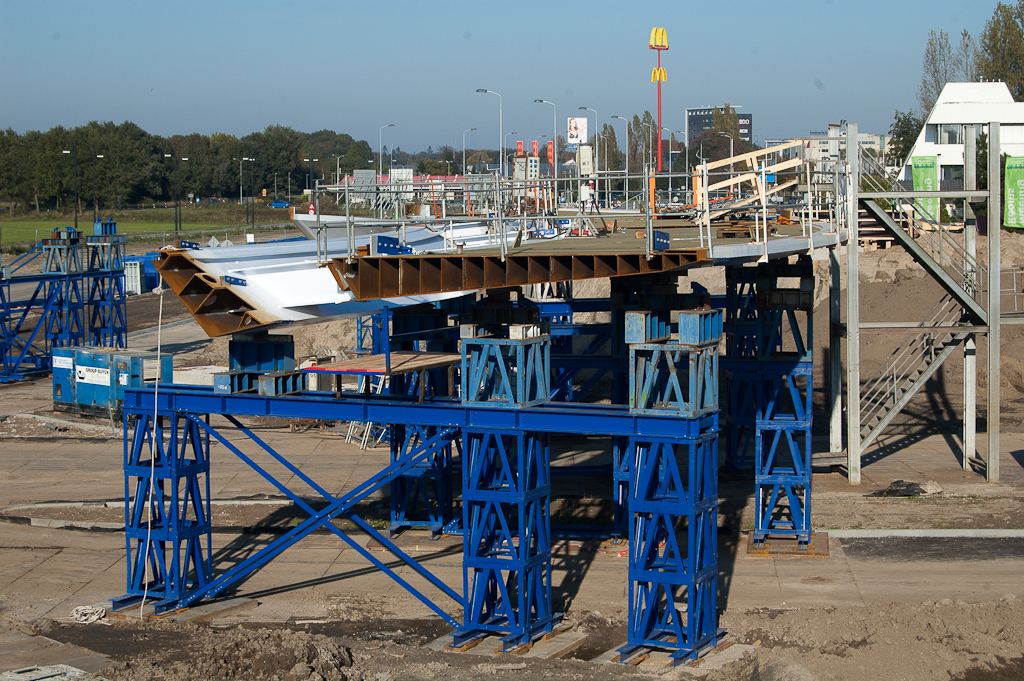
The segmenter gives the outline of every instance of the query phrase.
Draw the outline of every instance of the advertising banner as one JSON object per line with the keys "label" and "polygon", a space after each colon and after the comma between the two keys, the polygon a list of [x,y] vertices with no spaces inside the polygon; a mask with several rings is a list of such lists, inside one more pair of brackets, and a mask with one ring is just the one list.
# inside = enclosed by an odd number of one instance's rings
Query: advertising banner
{"label": "advertising banner", "polygon": [[531,156],[535,157],[539,155],[539,144],[538,140],[531,140]]}
{"label": "advertising banner", "polygon": [[1024,157],[1007,157],[1005,171],[1004,218],[1003,223],[1005,227],[1024,228]]}
{"label": "advertising banner", "polygon": [[[937,156],[912,157],[912,165],[913,187],[915,191],[937,191],[939,187],[938,178],[938,169]],[[922,214],[922,219],[938,222],[939,218],[939,201],[937,197],[930,197],[925,199],[917,199],[915,203]]]}
{"label": "advertising banner", "polygon": [[547,146],[547,156],[549,165],[553,166],[555,157],[554,150],[555,141],[548,141]]}
{"label": "advertising banner", "polygon": [[588,139],[587,128],[587,118],[583,117],[570,117],[568,120],[567,144],[572,145],[586,144]]}

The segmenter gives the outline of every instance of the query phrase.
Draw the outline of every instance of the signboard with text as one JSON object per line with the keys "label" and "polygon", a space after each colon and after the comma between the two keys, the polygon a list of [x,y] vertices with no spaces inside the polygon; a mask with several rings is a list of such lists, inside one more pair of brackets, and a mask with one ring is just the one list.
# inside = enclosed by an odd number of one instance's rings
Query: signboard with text
{"label": "signboard with text", "polygon": [[1005,227],[1024,228],[1024,157],[1007,157],[1005,171],[1004,218],[1003,223]]}
{"label": "signboard with text", "polygon": [[[912,174],[914,191],[937,191],[939,187],[938,177],[939,173],[937,157],[933,156],[912,157]],[[939,200],[937,196],[916,200],[916,204],[921,211],[923,219],[939,222]]]}

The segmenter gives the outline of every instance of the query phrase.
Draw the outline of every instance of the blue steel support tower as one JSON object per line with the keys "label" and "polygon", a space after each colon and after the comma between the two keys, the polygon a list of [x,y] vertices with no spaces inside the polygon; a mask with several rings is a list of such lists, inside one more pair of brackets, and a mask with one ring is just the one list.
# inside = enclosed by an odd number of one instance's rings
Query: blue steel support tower
{"label": "blue steel support tower", "polygon": [[620,649],[620,659],[626,659],[643,646],[670,648],[675,659],[690,659],[717,642],[717,540],[718,344],[722,334],[722,310],[680,310],[677,340],[669,339],[669,311],[627,311],[625,325],[630,361],[630,412],[637,414],[670,414],[679,418],[672,434],[661,437],[630,436],[627,452],[630,458],[630,523],[628,644]]}
{"label": "blue steel support tower", "polygon": [[[463,507],[464,557],[463,561],[465,610],[463,628],[454,635],[455,646],[487,633],[502,633],[503,650],[512,650],[551,630],[559,616],[551,610],[550,448],[547,434],[520,430],[465,428],[463,432]],[[521,410],[550,401],[550,361],[551,339],[546,322],[538,323],[536,308],[492,308],[476,313],[485,323],[462,324],[462,404],[469,406],[496,406]],[[506,320],[528,322],[502,324]]]}
{"label": "blue steel support tower", "polygon": [[[757,350],[758,381],[757,390],[755,493],[756,512],[753,539],[754,547],[762,547],[769,535],[796,536],[799,548],[807,548],[812,534],[810,519],[811,484],[811,441],[813,386],[813,307],[814,285],[813,267],[809,256],[799,256],[795,264],[774,261],[758,265],[756,288],[758,315]],[[798,281],[796,288],[781,286],[781,279]]]}
{"label": "blue steel support tower", "polygon": [[211,580],[210,466],[209,437],[193,415],[177,412],[157,411],[125,417],[125,534],[128,559],[127,590],[121,601],[126,604],[145,595],[156,601],[172,601],[195,589],[205,586]]}

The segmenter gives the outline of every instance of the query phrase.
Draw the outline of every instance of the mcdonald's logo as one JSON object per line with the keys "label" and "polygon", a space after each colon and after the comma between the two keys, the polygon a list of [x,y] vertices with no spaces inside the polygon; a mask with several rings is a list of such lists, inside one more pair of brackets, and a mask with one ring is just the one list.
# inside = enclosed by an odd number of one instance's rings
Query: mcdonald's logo
{"label": "mcdonald's logo", "polygon": [[666,71],[664,67],[657,67],[652,69],[651,80],[652,83],[657,82],[667,82]]}
{"label": "mcdonald's logo", "polygon": [[662,27],[655,27],[651,29],[649,48],[663,50],[668,49],[666,29]]}

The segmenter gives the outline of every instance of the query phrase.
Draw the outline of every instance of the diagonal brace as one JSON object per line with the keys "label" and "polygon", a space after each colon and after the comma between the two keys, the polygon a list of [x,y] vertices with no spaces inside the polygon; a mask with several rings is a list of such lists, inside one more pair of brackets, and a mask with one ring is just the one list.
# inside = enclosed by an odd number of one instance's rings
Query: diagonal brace
{"label": "diagonal brace", "polygon": [[[190,593],[173,603],[173,607],[185,607],[198,600],[217,596],[232,584],[263,566],[282,551],[306,536],[319,527],[324,526],[335,531],[338,536],[364,556],[448,622],[457,627],[457,621],[418,593],[413,587],[329,522],[339,515],[348,512],[357,503],[379,488],[406,472],[431,455],[431,449],[422,450],[404,459],[394,462],[340,498],[326,497],[332,500],[323,510],[316,512],[303,501],[276,481],[222,436],[193,415],[188,415],[190,419],[197,423],[279,489],[310,513],[311,517],[271,542],[256,554],[235,566],[205,586]],[[462,605],[462,598],[447,588],[445,593]]]}
{"label": "diagonal brace", "polygon": [[988,311],[983,307],[923,249],[903,230],[895,223],[890,215],[879,206],[874,199],[862,199],[861,203],[869,213],[881,223],[894,237],[936,280],[971,316],[975,324],[988,325]]}

